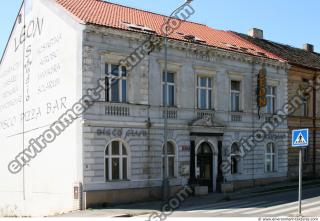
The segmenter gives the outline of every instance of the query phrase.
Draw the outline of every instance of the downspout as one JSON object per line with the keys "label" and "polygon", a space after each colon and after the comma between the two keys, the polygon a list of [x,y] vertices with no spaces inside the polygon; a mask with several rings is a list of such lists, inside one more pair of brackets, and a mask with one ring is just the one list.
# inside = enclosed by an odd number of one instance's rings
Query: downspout
{"label": "downspout", "polygon": [[[254,112],[255,108],[255,100],[256,92],[255,83],[256,79],[255,68],[257,60],[254,58],[253,57],[252,64],[252,72],[251,70],[252,78],[252,89],[251,93],[253,93],[252,98],[252,105],[251,109],[252,113],[251,112],[252,116],[252,136],[254,136],[255,126],[255,116]],[[252,155],[252,178],[253,186],[255,186],[255,152],[255,148],[253,148]]]}
{"label": "downspout", "polygon": [[148,69],[146,72],[148,81],[147,86],[148,95],[147,102],[147,119],[146,123],[147,131],[147,136],[148,154],[148,175],[148,186],[152,186],[151,185],[150,179],[152,178],[151,175],[151,166],[150,166],[153,160],[152,157],[153,157],[151,154],[151,137],[150,137],[152,122],[151,124],[150,114],[150,110],[151,106],[150,101],[150,86],[151,60],[151,55],[149,55],[148,60]]}
{"label": "downspout", "polygon": [[[24,32],[24,39],[25,37],[23,44],[23,54],[22,52],[23,57],[22,78],[23,76],[22,85],[22,150],[23,158],[25,155],[25,64],[26,42],[26,37]],[[22,185],[23,199],[25,202],[26,198],[26,177],[25,166],[23,166],[22,169]],[[26,1],[24,0],[22,4],[23,4],[23,27],[25,30],[26,26]]]}
{"label": "downspout", "polygon": [[316,110],[317,112],[316,103],[316,88],[315,90],[316,84],[316,73],[315,71],[313,78],[313,111],[313,158],[312,165],[313,175],[315,178],[316,174],[316,134],[317,130],[316,121]]}

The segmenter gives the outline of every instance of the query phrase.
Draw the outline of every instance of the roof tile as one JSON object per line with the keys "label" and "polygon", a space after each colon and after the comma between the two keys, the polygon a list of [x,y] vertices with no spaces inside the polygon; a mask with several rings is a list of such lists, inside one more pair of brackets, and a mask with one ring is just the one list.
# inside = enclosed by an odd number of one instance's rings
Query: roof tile
{"label": "roof tile", "polygon": [[297,48],[291,46],[278,43],[264,39],[262,39],[254,38],[245,34],[237,33],[234,32],[235,35],[237,35],[245,40],[249,41],[254,44],[280,57],[285,60],[291,64],[301,66],[307,68],[316,69],[320,70],[320,54],[315,52],[310,52],[303,49]]}
{"label": "roof tile", "polygon": [[[56,0],[56,2],[82,21],[86,23],[100,25],[119,29],[130,30],[123,22],[127,22],[140,25],[143,25],[152,29],[157,35],[163,35],[161,29],[164,22],[167,17],[163,15],[132,8],[100,0]],[[246,53],[261,57],[266,57],[282,61],[283,59],[249,42],[230,32],[214,29],[204,25],[187,21],[183,21],[180,27],[172,33],[169,37],[178,40],[187,41],[182,35],[178,34],[179,32],[185,35],[192,35],[204,41],[202,44],[223,49]],[[240,48],[247,48],[247,51],[240,50]]]}

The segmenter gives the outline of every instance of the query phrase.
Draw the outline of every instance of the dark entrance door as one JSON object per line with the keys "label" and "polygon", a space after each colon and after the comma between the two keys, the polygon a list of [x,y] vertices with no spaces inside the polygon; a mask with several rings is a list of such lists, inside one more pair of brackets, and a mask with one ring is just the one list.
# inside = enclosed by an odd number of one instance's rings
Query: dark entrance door
{"label": "dark entrance door", "polygon": [[200,146],[197,151],[197,179],[198,183],[202,186],[208,186],[209,193],[213,191],[213,153],[211,148],[209,144],[205,142],[200,145]]}

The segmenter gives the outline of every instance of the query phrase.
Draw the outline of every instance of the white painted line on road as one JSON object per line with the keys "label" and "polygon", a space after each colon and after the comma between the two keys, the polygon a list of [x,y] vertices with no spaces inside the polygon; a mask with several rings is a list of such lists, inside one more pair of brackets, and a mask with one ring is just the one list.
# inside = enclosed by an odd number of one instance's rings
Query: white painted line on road
{"label": "white painted line on road", "polygon": [[[298,205],[295,209],[294,207],[286,208],[282,209],[266,213],[267,215],[271,215],[280,214],[280,213],[293,211],[293,212],[298,209]],[[318,202],[303,203],[302,201],[302,208],[320,204],[319,200]],[[298,202],[294,202],[296,203],[297,206],[298,204]]]}
{"label": "white painted line on road", "polygon": [[[237,206],[230,206],[230,208],[219,209],[215,210],[207,210],[202,213],[208,213],[212,214],[210,213],[214,214],[223,212],[232,210],[232,211],[246,207],[257,205],[258,202],[254,202],[245,204],[238,205],[241,207],[237,208]],[[262,203],[268,203],[265,201],[261,201],[263,202],[259,202]]]}
{"label": "white painted line on road", "polygon": [[291,203],[283,204],[272,207],[266,208],[257,209],[253,211],[247,212],[244,214],[248,215],[260,213],[267,211],[272,210],[279,208],[285,207],[295,204],[297,204],[297,202],[293,202]]}
{"label": "white painted line on road", "polygon": [[320,207],[313,207],[315,208],[304,209],[302,210],[302,214],[305,215],[307,213],[313,212],[317,211],[319,213],[317,214],[311,214],[311,216],[319,216],[320,214]]}
{"label": "white painted line on road", "polygon": [[[297,200],[296,202],[293,202],[280,205],[272,207],[267,208],[263,208],[248,212],[247,212],[244,214],[250,215],[259,213],[263,212],[267,212],[271,210],[273,211],[274,210],[279,208],[280,209],[284,207],[288,208],[286,207],[290,206],[299,204],[298,203]],[[309,202],[310,201],[312,201],[313,203],[314,200],[320,198],[318,197],[314,197],[316,198],[311,198],[304,200],[303,199],[303,204],[305,204]]]}
{"label": "white painted line on road", "polygon": [[229,202],[216,204],[212,204],[212,206],[208,205],[205,205],[201,207],[196,207],[197,210],[191,210],[195,208],[185,208],[189,210],[191,211],[185,211],[179,210],[176,212],[180,212],[195,213],[200,212],[210,209],[218,209],[222,207],[233,205],[241,205],[245,203],[250,203],[247,201],[242,202],[236,201],[236,203],[234,202]]}
{"label": "white painted line on road", "polygon": [[[239,213],[248,212],[246,211],[256,210],[260,208],[258,207],[253,207],[249,208],[242,208],[231,211],[228,211],[224,213],[226,214]],[[261,203],[254,205],[256,206],[270,207],[272,206],[284,203],[284,201],[275,201],[277,202]]]}
{"label": "white painted line on road", "polygon": [[[255,214],[268,212],[266,213],[267,215],[270,210],[272,211],[270,212],[277,210],[275,209],[287,208],[289,206],[293,206],[298,204],[297,200],[296,202],[293,202],[272,207],[267,208],[255,209],[257,210],[250,211],[243,213],[246,215],[250,215]],[[308,204],[309,201],[311,201],[313,202],[314,200],[320,198],[318,197],[314,197],[316,198],[311,198],[304,200],[303,201],[303,207],[305,207],[304,205]],[[290,209],[294,211],[294,207],[293,207]]]}

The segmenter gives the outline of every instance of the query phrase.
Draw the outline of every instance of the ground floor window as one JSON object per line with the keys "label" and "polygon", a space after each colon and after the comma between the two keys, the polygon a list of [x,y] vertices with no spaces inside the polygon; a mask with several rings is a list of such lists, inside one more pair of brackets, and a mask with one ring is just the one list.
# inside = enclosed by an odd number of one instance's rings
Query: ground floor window
{"label": "ground floor window", "polygon": [[[167,168],[167,173],[169,178],[172,178],[176,176],[175,171],[175,163],[176,159],[175,148],[174,144],[170,142],[167,142]],[[162,158],[163,164],[162,162],[163,168],[163,174],[164,176],[165,166],[165,146],[164,144]]]}
{"label": "ground floor window", "polygon": [[274,143],[268,143],[266,148],[265,155],[265,171],[268,172],[274,172],[275,170],[275,160],[276,152]]}
{"label": "ground floor window", "polygon": [[309,160],[309,147],[305,147],[307,148],[303,148],[302,154],[303,158],[303,162],[308,162]]}
{"label": "ground floor window", "polygon": [[240,148],[238,144],[237,143],[233,143],[231,147],[231,174],[235,174],[239,173],[239,160]]}
{"label": "ground floor window", "polygon": [[127,149],[125,145],[122,141],[113,141],[106,147],[105,154],[105,175],[106,181],[123,180],[127,180],[128,178],[128,153]]}

